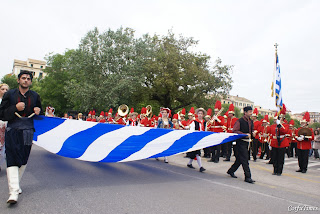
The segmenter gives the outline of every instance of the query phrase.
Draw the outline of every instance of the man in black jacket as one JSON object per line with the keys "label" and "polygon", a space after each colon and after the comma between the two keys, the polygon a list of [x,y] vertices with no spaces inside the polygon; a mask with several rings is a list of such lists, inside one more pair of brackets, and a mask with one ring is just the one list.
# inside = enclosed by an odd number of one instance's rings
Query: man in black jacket
{"label": "man in black jacket", "polygon": [[239,134],[245,134],[249,136],[246,138],[237,140],[236,142],[235,149],[234,147],[236,159],[234,163],[227,172],[231,177],[236,178],[237,178],[234,174],[234,172],[238,169],[240,165],[242,165],[244,172],[245,178],[245,182],[252,183],[256,182],[255,181],[251,179],[251,174],[249,166],[248,157],[248,145],[251,139],[253,139],[255,133],[253,133],[253,122],[250,117],[251,117],[252,113],[252,107],[248,106],[244,108],[244,116],[235,122],[233,129],[233,132]]}
{"label": "man in black jacket", "polygon": [[18,196],[22,191],[19,184],[27,164],[31,149],[33,140],[34,126],[32,116],[35,115],[39,115],[41,111],[41,103],[39,95],[35,92],[28,89],[31,86],[33,77],[31,73],[27,71],[22,71],[18,76],[18,80],[19,88],[10,90],[5,94],[0,106],[0,119],[8,122],[5,135],[5,141],[7,164],[7,174],[9,190],[9,198],[7,203],[14,204],[18,202]]}

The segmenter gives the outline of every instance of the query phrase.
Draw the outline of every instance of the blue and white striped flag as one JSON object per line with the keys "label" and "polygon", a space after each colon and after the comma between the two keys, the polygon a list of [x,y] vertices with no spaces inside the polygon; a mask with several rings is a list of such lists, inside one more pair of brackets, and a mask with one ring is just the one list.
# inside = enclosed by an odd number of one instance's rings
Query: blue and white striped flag
{"label": "blue and white striped flag", "polygon": [[278,114],[279,114],[283,107],[282,92],[281,83],[281,79],[280,66],[277,51],[276,54],[276,70],[275,91],[275,102],[277,109]]}
{"label": "blue and white striped flag", "polygon": [[34,138],[34,143],[50,152],[66,157],[73,158],[85,161],[98,162],[125,162],[151,158],[169,156],[177,154],[196,150],[236,140],[247,136],[229,133],[200,132],[185,130],[158,129],[142,127],[124,126],[112,124],[107,124],[91,122],[39,116],[34,117],[34,118],[35,131]]}

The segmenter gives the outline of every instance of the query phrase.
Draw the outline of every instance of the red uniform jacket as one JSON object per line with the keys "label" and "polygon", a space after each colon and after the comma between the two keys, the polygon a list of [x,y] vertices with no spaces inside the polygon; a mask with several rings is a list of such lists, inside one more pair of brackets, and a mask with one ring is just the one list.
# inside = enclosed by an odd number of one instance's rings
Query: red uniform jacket
{"label": "red uniform jacket", "polygon": [[[259,129],[259,141],[262,143],[269,143],[270,140],[269,135],[270,136],[269,132],[270,126],[263,126],[261,125]],[[267,134],[268,136],[264,137],[264,134]]]}
{"label": "red uniform jacket", "polygon": [[123,119],[124,118],[120,118],[116,120],[116,123],[120,125],[126,125],[126,124]]}
{"label": "red uniform jacket", "polygon": [[238,119],[239,118],[235,118],[235,117],[231,119],[231,118],[228,117],[227,122],[227,132],[229,133],[233,133],[233,128],[235,123]]}
{"label": "red uniform jacket", "polygon": [[224,117],[222,116],[218,116],[218,120],[219,118],[220,122],[214,120],[213,123],[207,122],[209,123],[208,126],[208,131],[219,132],[224,132],[223,125],[224,127]]}
{"label": "red uniform jacket", "polygon": [[279,146],[277,138],[278,133],[277,129],[277,125],[275,124],[274,124],[268,128],[268,133],[270,134],[271,142],[271,147],[278,148],[284,148],[289,146],[289,139],[290,138],[286,137],[286,133],[287,135],[289,131],[289,126],[287,124],[283,124],[284,128],[282,126],[280,129],[280,138],[282,141],[280,145],[281,146]]}
{"label": "red uniform jacket", "polygon": [[104,119],[102,119],[98,122],[101,123],[106,123],[106,120]]}
{"label": "red uniform jacket", "polygon": [[256,134],[255,139],[259,139],[259,135],[258,135],[260,128],[261,124],[262,123],[258,120],[254,122],[254,127],[253,131],[256,131]]}
{"label": "red uniform jacket", "polygon": [[[306,137],[303,141],[297,141],[297,148],[303,150],[307,150],[311,149],[311,141],[314,140],[314,134],[312,130],[312,135],[311,139],[307,139]],[[295,135],[296,133],[296,137],[300,137],[298,135],[298,131],[303,127],[299,127],[301,128],[297,129]]]}
{"label": "red uniform jacket", "polygon": [[144,119],[140,121],[141,126],[145,127],[149,127],[149,122],[148,118],[145,117]]}

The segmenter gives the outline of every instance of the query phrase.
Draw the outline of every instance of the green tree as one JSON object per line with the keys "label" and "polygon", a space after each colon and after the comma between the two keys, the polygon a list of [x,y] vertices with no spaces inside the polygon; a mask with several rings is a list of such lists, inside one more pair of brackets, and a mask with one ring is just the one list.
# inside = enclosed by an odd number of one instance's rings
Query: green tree
{"label": "green tree", "polygon": [[320,128],[320,123],[316,122],[312,124],[311,123],[310,128],[316,129],[314,128]]}
{"label": "green tree", "polygon": [[67,100],[65,96],[66,93],[65,88],[66,82],[70,80],[71,78],[70,72],[67,70],[71,68],[69,64],[73,54],[75,50],[69,50],[62,54],[52,54],[46,57],[48,67],[44,70],[47,74],[47,76],[41,80],[39,80],[39,84],[38,92],[42,100],[43,107],[50,105],[56,108],[56,114],[61,115],[65,112],[72,109]]}
{"label": "green tree", "polygon": [[17,78],[17,76],[10,74],[8,74],[4,76],[3,77],[1,80],[2,83],[5,83],[9,85],[10,89],[13,89],[18,87]]}
{"label": "green tree", "polygon": [[117,108],[121,103],[131,104],[133,95],[140,88],[142,77],[134,65],[137,57],[135,50],[135,45],[134,30],[127,28],[125,29],[121,28],[116,31],[109,30],[100,34],[97,27],[86,35],[82,40],[78,48],[73,55],[69,65],[68,71],[72,77],[66,82],[65,91],[65,95],[67,99],[74,108],[83,111],[87,111],[94,108],[100,111],[106,110],[110,107]]}
{"label": "green tree", "polygon": [[[168,35],[161,37],[155,36],[151,38],[145,36],[145,42],[152,48],[151,56],[145,59],[142,72],[144,73],[143,91],[147,100],[155,101],[162,105],[170,108],[174,112],[183,107],[197,106],[207,108],[218,98],[218,95],[225,94],[230,90],[232,81],[230,76],[230,72],[233,66],[222,65],[221,59],[217,59],[214,66],[210,66],[210,57],[206,54],[190,52],[190,49],[194,48],[198,42],[191,38],[185,38],[181,36],[177,39],[173,33],[169,30]],[[209,92],[213,95],[208,96]]]}
{"label": "green tree", "polygon": [[295,122],[294,126],[295,128],[299,128],[301,125],[299,120],[295,119],[294,120],[294,124]]}

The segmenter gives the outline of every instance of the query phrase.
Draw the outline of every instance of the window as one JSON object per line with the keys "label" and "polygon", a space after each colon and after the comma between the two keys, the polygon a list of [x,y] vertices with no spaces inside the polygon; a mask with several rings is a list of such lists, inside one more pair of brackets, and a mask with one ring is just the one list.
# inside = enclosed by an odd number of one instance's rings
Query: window
{"label": "window", "polygon": [[222,102],[225,104],[225,101]]}
{"label": "window", "polygon": [[31,67],[33,67],[33,64],[30,64]]}
{"label": "window", "polygon": [[229,102],[228,103],[229,105]]}
{"label": "window", "polygon": [[44,66],[40,66],[41,70],[43,67]]}
{"label": "window", "polygon": [[41,71],[39,74],[39,79],[41,79],[43,75],[43,73]]}
{"label": "window", "polygon": [[239,103],[239,106],[242,106],[242,103]]}

